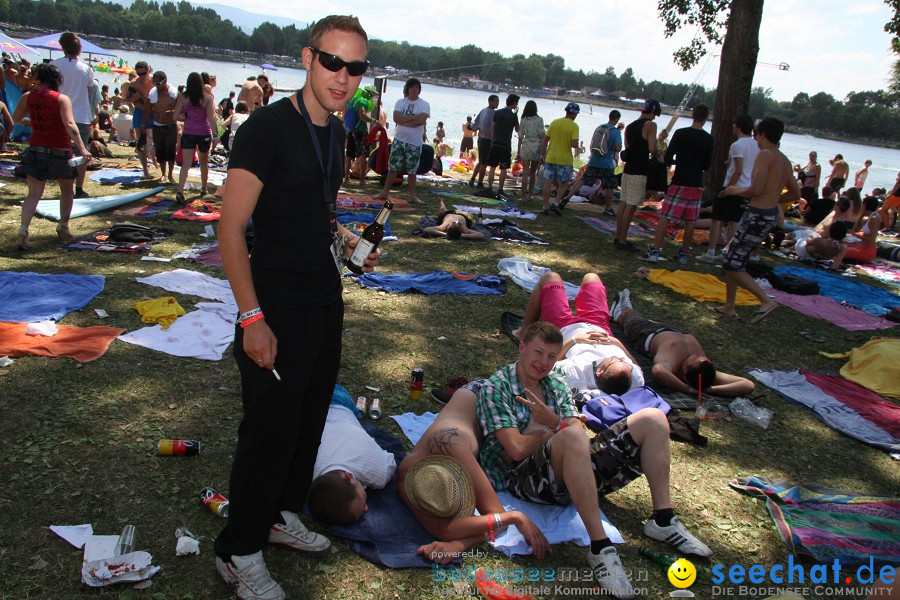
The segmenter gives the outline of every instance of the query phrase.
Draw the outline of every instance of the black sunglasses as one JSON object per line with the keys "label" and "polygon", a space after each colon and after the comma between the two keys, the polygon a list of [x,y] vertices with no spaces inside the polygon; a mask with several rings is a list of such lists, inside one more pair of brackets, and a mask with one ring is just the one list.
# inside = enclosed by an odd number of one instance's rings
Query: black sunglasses
{"label": "black sunglasses", "polygon": [[349,76],[362,76],[367,70],[369,66],[369,61],[357,61],[347,62],[335,55],[320,50],[314,47],[309,47],[312,52],[318,54],[318,60],[321,65],[328,70],[334,72],[339,72],[342,68],[346,68]]}

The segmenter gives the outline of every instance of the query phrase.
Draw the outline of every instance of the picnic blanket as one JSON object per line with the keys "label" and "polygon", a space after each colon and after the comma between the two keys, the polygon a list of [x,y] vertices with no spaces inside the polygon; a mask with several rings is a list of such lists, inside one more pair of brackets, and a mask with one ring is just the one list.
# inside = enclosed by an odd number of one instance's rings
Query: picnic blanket
{"label": "picnic blanket", "polygon": [[[150,196],[160,193],[165,187],[159,186],[151,189],[142,189],[123,194],[74,199],[73,206],[70,218],[77,218],[104,211]],[[39,200],[36,212],[46,218],[53,220],[59,220],[60,214],[59,199]]]}
{"label": "picnic blanket", "polygon": [[820,295],[796,295],[772,288],[767,290],[767,294],[774,297],[775,301],[796,311],[811,317],[822,319],[849,331],[887,329],[898,325],[896,323],[856,308],[844,305],[832,298]]}
{"label": "picnic blanket", "polygon": [[490,239],[495,240],[516,243],[539,245],[549,245],[549,242],[532,233],[517,226],[512,222],[505,219],[494,220],[492,219],[487,219],[483,221],[483,227],[487,229],[490,234]]}
{"label": "picnic blanket", "polygon": [[185,269],[177,269],[143,278],[137,278],[136,281],[178,293],[213,299],[218,302],[200,302],[194,306],[198,309],[181,316],[165,332],[159,324],[120,335],[118,340],[177,356],[219,361],[234,338],[234,325],[238,311],[228,281]]}
{"label": "picnic blanket", "polygon": [[110,229],[106,228],[78,237],[64,247],[69,250],[90,250],[104,252],[135,253],[144,252],[154,245],[163,241],[173,232],[169,229],[151,228],[153,237],[152,241],[142,242],[120,242],[108,240]]}
{"label": "picnic blanket", "polygon": [[479,196],[472,194],[454,190],[430,190],[430,193],[445,199],[466,202],[474,202],[490,206],[504,206],[510,204],[502,200],[495,198],[491,198]]}
{"label": "picnic blanket", "polygon": [[136,169],[104,168],[94,172],[90,176],[91,180],[99,183],[115,185],[115,184],[130,185],[139,183],[143,177],[143,169]]}
{"label": "picnic blanket", "polygon": [[[336,205],[338,209],[351,210],[379,210],[385,202],[381,200],[374,200],[371,194],[356,193],[344,190],[340,190],[337,195]],[[406,200],[390,193],[389,198],[394,206],[392,211],[412,211],[413,209]]]}
{"label": "picnic blanket", "polygon": [[[654,230],[658,227],[659,221],[659,213],[655,212],[651,212],[644,210],[640,210],[634,213],[633,218],[645,221],[653,225]],[[679,229],[678,223],[672,220],[668,220],[666,234],[669,237],[673,237]]]}
{"label": "picnic blanket", "polygon": [[485,216],[495,216],[505,218],[517,218],[531,220],[536,220],[538,215],[515,208],[487,208],[475,206],[458,204],[454,204],[455,209]]}
{"label": "picnic blanket", "polygon": [[26,272],[1,271],[0,276],[0,321],[19,322],[38,322],[48,320],[59,320],[70,312],[81,309],[92,301],[104,289],[105,277],[100,275],[52,274]]}
{"label": "picnic blanket", "polygon": [[[227,176],[227,172],[214,169],[212,164],[210,164],[207,180],[209,184],[219,186],[224,183]],[[201,171],[199,167],[191,167],[188,172],[188,176],[198,179],[201,179]],[[173,174],[177,180],[180,173],[181,167],[176,164],[173,170]]]}
{"label": "picnic blanket", "polygon": [[[586,223],[595,230],[607,235],[614,235],[616,230],[616,225],[615,221],[606,218],[598,217],[591,217],[579,216],[577,217]],[[647,238],[652,237],[639,225],[631,222],[627,235],[629,237],[640,237]]]}
{"label": "picnic blanket", "polygon": [[[701,302],[725,302],[726,287],[724,282],[714,275],[681,270],[671,271],[664,269],[651,269],[647,277],[648,281],[664,286]],[[759,305],[760,301],[748,291],[739,287],[736,297],[736,304],[742,306]]]}
{"label": "picnic blanket", "polygon": [[821,352],[824,356],[836,359],[847,359],[848,361],[841,369],[840,373],[846,379],[857,383],[881,395],[900,399],[900,387],[898,383],[900,379],[900,340],[893,338],[882,338],[871,340],[859,348],[853,348],[850,352],[832,354]]}
{"label": "picnic blanket", "polygon": [[172,214],[169,218],[175,220],[184,220],[204,222],[214,222],[219,220],[221,209],[221,201],[206,201],[198,199],[189,203]]}
{"label": "picnic blanket", "polygon": [[[573,504],[565,506],[540,505],[522,500],[505,491],[500,491],[497,495],[506,510],[519,510],[527,515],[544,534],[550,544],[572,542],[580,546],[587,546],[590,542],[586,529]],[[437,415],[429,411],[419,415],[408,413],[391,416],[412,443],[417,443],[423,434],[434,421]],[[508,556],[530,554],[530,548],[515,526],[510,526],[507,530],[498,536],[495,542],[490,542],[494,549]],[[601,510],[601,516],[605,532],[613,543],[624,543],[622,536],[615,526],[608,520]]]}
{"label": "picnic blanket", "polygon": [[[337,221],[345,226],[351,233],[360,236],[367,225],[372,223],[377,216],[377,212],[353,212],[341,211],[337,213]],[[384,225],[384,235],[381,241],[397,241],[397,236],[392,233],[389,218]]]}
{"label": "picnic blanket", "polygon": [[174,204],[174,200],[155,197],[151,197],[139,201],[135,206],[118,208],[112,211],[112,214],[132,217],[149,218],[154,218],[159,214],[172,208]]}
{"label": "picnic blanket", "polygon": [[[508,276],[518,285],[530,293],[533,290],[541,276],[550,270],[549,268],[531,264],[529,260],[521,257],[510,257],[501,259],[498,263],[499,274]],[[567,296],[570,301],[574,299],[577,294],[580,287],[568,282],[564,282]]]}
{"label": "picnic blanket", "polygon": [[0,161],[0,176],[9,177],[15,177],[15,169],[21,163],[9,161],[2,160],[4,161]]}
{"label": "picnic blanket", "polygon": [[506,285],[500,277],[492,275],[480,275],[467,279],[460,279],[456,274],[445,271],[432,271],[434,272],[389,274],[373,272],[355,277],[356,282],[364,288],[396,293],[418,292],[426,295],[441,294],[470,295],[503,295],[506,291]]}
{"label": "picnic blanket", "polygon": [[881,316],[891,312],[892,308],[900,305],[900,295],[895,294],[890,291],[819,270],[802,267],[784,266],[776,266],[774,272],[778,275],[788,274],[815,281],[819,286],[821,294],[860,308],[868,313]]}
{"label": "picnic blanket", "polygon": [[754,378],[777,392],[786,400],[812,410],[820,420],[833,429],[862,442],[892,453],[900,452],[900,407],[857,384],[835,375],[823,375],[801,370],[785,371],[751,369],[750,373]]}
{"label": "picnic blanket", "polygon": [[14,323],[0,322],[0,354],[15,357],[30,355],[50,357],[69,357],[81,362],[90,362],[103,355],[112,341],[126,329],[100,326],[82,327],[59,325],[57,333],[51,337],[39,335],[26,335],[27,323]]}
{"label": "picnic blanket", "polygon": [[808,556],[818,563],[830,566],[837,558],[842,566],[869,565],[871,559],[875,565],[900,564],[900,497],[829,488],[813,483],[799,484],[787,481],[757,476],[732,480],[728,484],[737,491],[764,500],[782,539],[791,554]]}

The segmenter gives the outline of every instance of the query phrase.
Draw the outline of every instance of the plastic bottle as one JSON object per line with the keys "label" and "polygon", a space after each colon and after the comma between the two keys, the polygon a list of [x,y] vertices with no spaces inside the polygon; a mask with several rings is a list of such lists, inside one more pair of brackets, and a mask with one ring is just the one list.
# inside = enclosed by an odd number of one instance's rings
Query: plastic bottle
{"label": "plastic bottle", "polygon": [[730,405],[730,410],[733,414],[765,429],[768,427],[774,412],[768,409],[754,405],[748,398],[740,397],[734,400]]}

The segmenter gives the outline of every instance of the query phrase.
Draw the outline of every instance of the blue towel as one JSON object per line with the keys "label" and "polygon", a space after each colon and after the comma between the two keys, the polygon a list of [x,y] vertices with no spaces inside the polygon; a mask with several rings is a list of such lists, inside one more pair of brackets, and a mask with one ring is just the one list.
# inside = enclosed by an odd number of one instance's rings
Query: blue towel
{"label": "blue towel", "polygon": [[140,182],[144,172],[140,169],[127,169],[105,168],[92,173],[89,178],[93,181],[105,184],[135,184]]}
{"label": "blue towel", "polygon": [[819,284],[820,294],[851,305],[860,307],[864,311],[874,315],[881,316],[892,312],[892,307],[900,306],[900,296],[884,289],[855,281],[817,269],[788,266],[777,266],[773,271],[778,275],[789,274],[815,281]]}
{"label": "blue towel", "polygon": [[468,280],[459,279],[449,272],[443,271],[433,271],[435,272],[399,274],[369,273],[356,277],[356,280],[361,287],[397,293],[419,292],[426,295],[437,294],[476,295],[503,295],[506,290],[506,284],[499,276],[480,275]]}
{"label": "blue towel", "polygon": [[[338,222],[345,226],[353,233],[359,236],[366,225],[371,224],[378,215],[374,212],[359,212],[339,211],[336,215]],[[384,225],[384,236],[382,241],[396,241],[399,239],[393,234],[388,220]]]}
{"label": "blue towel", "polygon": [[47,320],[59,320],[68,313],[84,307],[104,289],[105,277],[98,275],[50,274],[26,273],[3,271],[0,275],[0,321],[13,322],[37,322]]}

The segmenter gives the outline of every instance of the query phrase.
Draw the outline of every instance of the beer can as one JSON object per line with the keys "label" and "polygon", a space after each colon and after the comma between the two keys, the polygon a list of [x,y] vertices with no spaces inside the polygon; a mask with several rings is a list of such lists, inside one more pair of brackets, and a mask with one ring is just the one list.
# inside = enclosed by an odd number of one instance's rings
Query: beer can
{"label": "beer can", "polygon": [[420,368],[414,368],[412,371],[409,393],[409,398],[412,400],[417,400],[421,399],[424,385],[424,371]]}
{"label": "beer can", "polygon": [[124,527],[119,537],[115,551],[115,555],[119,556],[133,552],[135,550],[136,532],[135,526],[129,524]]}
{"label": "beer can", "polygon": [[374,397],[368,409],[369,417],[374,420],[377,420],[381,418],[383,413],[381,409],[380,400]]}
{"label": "beer can", "polygon": [[226,497],[210,486],[202,489],[199,496],[201,502],[209,508],[216,515],[223,518],[227,518],[229,511],[229,502]]}
{"label": "beer can", "polygon": [[363,396],[358,396],[356,403],[356,407],[358,418],[361,419],[365,417],[367,409],[367,399]]}
{"label": "beer can", "polygon": [[200,450],[200,442],[196,440],[166,439],[158,441],[158,456],[195,456],[199,454]]}

